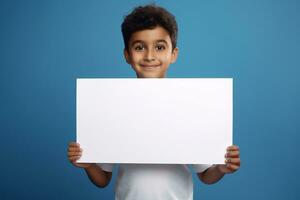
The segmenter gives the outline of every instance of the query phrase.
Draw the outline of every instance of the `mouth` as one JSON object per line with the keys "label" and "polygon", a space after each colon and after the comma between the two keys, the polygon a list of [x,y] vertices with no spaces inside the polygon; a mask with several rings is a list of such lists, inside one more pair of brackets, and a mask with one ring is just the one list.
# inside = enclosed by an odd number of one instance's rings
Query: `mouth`
{"label": "mouth", "polygon": [[156,69],[160,68],[161,65],[139,65],[144,69],[149,70]]}

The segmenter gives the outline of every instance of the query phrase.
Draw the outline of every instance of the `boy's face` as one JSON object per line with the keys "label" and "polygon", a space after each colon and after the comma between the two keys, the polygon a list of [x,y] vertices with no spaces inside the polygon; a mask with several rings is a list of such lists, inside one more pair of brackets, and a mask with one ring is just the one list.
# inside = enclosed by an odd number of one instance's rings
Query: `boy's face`
{"label": "boy's face", "polygon": [[178,52],[178,48],[175,48],[172,52],[172,45],[170,36],[168,32],[164,28],[157,26],[156,28],[152,29],[143,30],[133,33],[129,41],[128,47],[128,51],[124,48],[124,55],[128,64],[130,64],[135,71],[138,78],[162,78],[166,77],[167,70],[170,64],[175,62],[177,58]]}

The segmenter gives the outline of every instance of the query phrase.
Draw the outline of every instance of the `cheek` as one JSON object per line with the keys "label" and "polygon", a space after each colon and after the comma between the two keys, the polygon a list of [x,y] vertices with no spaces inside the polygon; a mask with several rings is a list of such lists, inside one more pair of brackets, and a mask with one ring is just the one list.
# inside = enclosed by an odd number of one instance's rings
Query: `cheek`
{"label": "cheek", "polygon": [[139,62],[143,57],[144,56],[140,53],[132,53],[131,56],[131,60],[133,64],[135,64]]}
{"label": "cheek", "polygon": [[170,64],[171,60],[171,54],[167,53],[163,54],[160,56],[160,61],[165,65],[166,65]]}

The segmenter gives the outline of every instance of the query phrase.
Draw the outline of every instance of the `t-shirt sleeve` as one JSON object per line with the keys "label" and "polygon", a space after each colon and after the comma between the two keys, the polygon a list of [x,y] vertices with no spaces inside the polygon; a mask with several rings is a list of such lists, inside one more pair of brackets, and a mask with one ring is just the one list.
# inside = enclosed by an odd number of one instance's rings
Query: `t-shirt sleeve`
{"label": "t-shirt sleeve", "polygon": [[101,167],[102,170],[108,172],[112,172],[113,170],[114,164],[106,163],[97,163],[98,166]]}
{"label": "t-shirt sleeve", "polygon": [[213,165],[211,164],[191,164],[191,166],[196,173],[200,173],[205,171],[207,169]]}

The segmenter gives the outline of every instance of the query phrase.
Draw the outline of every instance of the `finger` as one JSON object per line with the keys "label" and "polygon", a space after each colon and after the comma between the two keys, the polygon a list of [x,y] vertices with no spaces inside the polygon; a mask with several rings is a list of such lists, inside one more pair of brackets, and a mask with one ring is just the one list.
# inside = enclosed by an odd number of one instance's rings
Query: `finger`
{"label": "finger", "polygon": [[235,145],[230,145],[232,146],[227,147],[227,151],[235,150],[239,150],[239,147]]}
{"label": "finger", "polygon": [[239,157],[239,153],[240,155],[239,151],[228,151],[225,155],[226,158],[232,157],[233,158]]}
{"label": "finger", "polygon": [[82,149],[78,147],[69,147],[68,150],[70,152],[82,152]]}
{"label": "finger", "polygon": [[81,157],[82,156],[71,156],[70,158],[69,156],[69,161],[73,163]]}
{"label": "finger", "polygon": [[227,158],[225,161],[225,163],[230,164],[240,165],[240,159],[238,158]]}
{"label": "finger", "polygon": [[69,145],[69,147],[80,147],[79,143],[74,142],[70,142]]}
{"label": "finger", "polygon": [[229,164],[225,165],[228,166],[226,167],[233,171],[235,171],[239,169],[239,166],[237,165]]}
{"label": "finger", "polygon": [[83,154],[80,152],[68,152],[68,155],[69,157],[74,156],[81,156]]}

